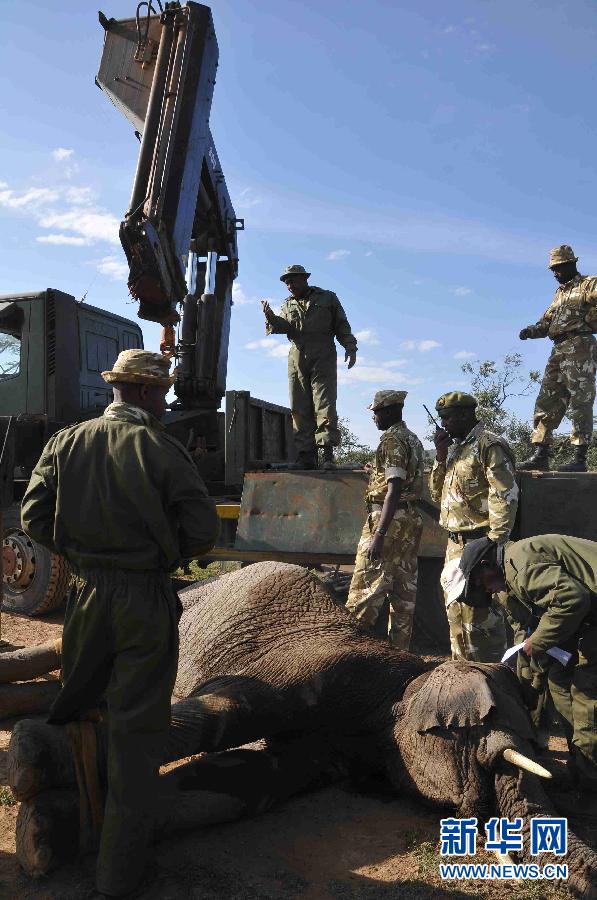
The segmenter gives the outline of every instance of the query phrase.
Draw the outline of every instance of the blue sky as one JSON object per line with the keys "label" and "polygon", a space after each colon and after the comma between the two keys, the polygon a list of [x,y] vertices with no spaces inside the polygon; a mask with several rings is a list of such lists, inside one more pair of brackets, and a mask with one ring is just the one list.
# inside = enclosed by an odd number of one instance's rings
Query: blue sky
{"label": "blue sky", "polygon": [[[578,250],[581,272],[597,273],[594,221],[595,148],[593,86],[597,39],[597,11],[591,2],[544,0],[426,2],[316,2],[312,0],[223,0],[212,5],[221,56],[210,122],[237,215],[245,218],[231,335],[228,385],[284,405],[287,400],[284,340],[265,336],[259,301],[264,296],[279,305],[285,294],[277,276],[288,263],[303,263],[312,273],[312,283],[337,291],[361,344],[358,364],[349,374],[340,366],[339,410],[365,442],[377,441],[367,405],[376,389],[408,388],[405,420],[422,435],[428,430],[421,404],[432,405],[442,391],[468,386],[459,368],[463,359],[494,359],[520,349],[529,368],[544,368],[551,342],[518,342],[518,330],[538,318],[553,296],[554,282],[546,267],[549,247],[566,242]],[[3,2],[2,113],[0,120],[0,293],[56,287],[133,319],[137,310],[127,299],[125,258],[118,241],[118,225],[129,200],[138,149],[131,129],[93,83],[103,45],[96,0]],[[137,3],[102,0],[102,12],[119,19],[133,15]],[[532,416],[533,395],[512,404],[520,416]],[[157,349],[157,327],[142,323],[148,348]]]}

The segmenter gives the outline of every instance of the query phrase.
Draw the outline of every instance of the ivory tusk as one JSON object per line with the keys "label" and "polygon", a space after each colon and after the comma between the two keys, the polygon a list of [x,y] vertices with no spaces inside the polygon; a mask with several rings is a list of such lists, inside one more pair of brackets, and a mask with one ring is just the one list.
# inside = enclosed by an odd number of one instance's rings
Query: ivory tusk
{"label": "ivory tusk", "polygon": [[516,864],[512,858],[509,853],[501,853],[495,849],[494,853],[500,864],[505,865],[505,864],[512,865]]}
{"label": "ivory tusk", "polygon": [[512,749],[508,748],[503,751],[503,757],[509,762],[516,766],[540,777],[551,779],[552,775],[549,771],[535,761]]}

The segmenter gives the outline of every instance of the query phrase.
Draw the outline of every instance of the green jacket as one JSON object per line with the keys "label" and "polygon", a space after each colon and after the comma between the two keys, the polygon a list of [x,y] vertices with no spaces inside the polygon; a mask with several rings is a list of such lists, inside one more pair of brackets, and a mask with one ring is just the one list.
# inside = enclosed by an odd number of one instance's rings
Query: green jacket
{"label": "green jacket", "polygon": [[22,504],[22,527],[36,541],[67,558],[75,570],[94,568],[133,570],[173,570],[184,560],[207,553],[214,545],[219,529],[215,504],[210,498],[189,454],[177,440],[167,434],[160,422],[149,414],[129,404],[115,403],[108,407],[102,416],[61,430],[51,438],[34,470]]}
{"label": "green jacket", "polygon": [[508,590],[521,605],[507,603],[508,614],[515,624],[526,626],[524,611],[539,621],[533,632],[533,651],[544,651],[561,645],[576,635],[585,620],[597,617],[597,543],[584,539],[556,534],[546,534],[507,544],[504,553],[504,573]]}
{"label": "green jacket", "polygon": [[273,324],[266,323],[266,334],[279,333],[286,334],[289,340],[298,346],[315,344],[332,345],[334,337],[346,350],[357,350],[357,339],[351,332],[351,328],[340,301],[334,292],[325,290],[315,286],[311,287],[306,295],[301,301],[289,296],[282,306],[280,315],[276,316]]}

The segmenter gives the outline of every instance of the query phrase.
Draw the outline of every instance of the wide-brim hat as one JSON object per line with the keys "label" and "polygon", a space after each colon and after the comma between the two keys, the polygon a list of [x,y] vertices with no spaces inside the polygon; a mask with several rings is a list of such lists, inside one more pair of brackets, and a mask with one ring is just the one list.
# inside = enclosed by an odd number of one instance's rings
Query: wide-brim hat
{"label": "wide-brim hat", "polygon": [[108,383],[130,383],[156,385],[164,387],[172,386],[176,378],[176,369],[170,374],[170,360],[162,354],[136,349],[130,349],[120,353],[111,370],[102,372],[103,379]]}
{"label": "wide-brim hat", "polygon": [[467,542],[457,566],[446,566],[442,575],[442,585],[446,593],[446,600],[448,604],[462,598],[466,600],[469,594],[471,583],[471,577],[478,564],[484,559],[492,555],[496,549],[495,543],[487,536]]}
{"label": "wide-brim hat", "polygon": [[301,265],[295,265],[297,264],[288,266],[280,277],[280,281],[285,282],[287,277],[293,275],[305,275],[306,277],[310,277],[311,273],[306,271],[306,269]]}
{"label": "wide-brim hat", "polygon": [[407,395],[407,391],[387,390],[381,390],[376,393],[372,402],[367,408],[373,411],[386,407],[397,405],[404,405],[405,399]]}
{"label": "wide-brim hat", "polygon": [[570,245],[560,245],[550,250],[548,268],[572,262],[576,262],[578,259]]}

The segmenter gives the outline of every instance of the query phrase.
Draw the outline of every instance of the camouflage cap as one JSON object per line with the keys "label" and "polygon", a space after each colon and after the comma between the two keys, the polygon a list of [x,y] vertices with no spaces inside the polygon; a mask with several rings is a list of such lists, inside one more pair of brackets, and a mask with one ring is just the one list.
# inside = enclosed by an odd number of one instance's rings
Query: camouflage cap
{"label": "camouflage cap", "polygon": [[295,264],[293,265],[287,266],[284,272],[280,277],[280,281],[285,282],[287,277],[291,275],[304,275],[310,277],[311,273],[306,271],[306,270],[303,266]]}
{"label": "camouflage cap", "polygon": [[121,382],[158,385],[164,387],[172,385],[176,376],[175,371],[170,375],[170,360],[162,354],[138,349],[130,349],[121,352],[113,366],[112,370],[101,373],[104,380],[109,383]]}
{"label": "camouflage cap", "polygon": [[374,411],[381,408],[396,405],[403,405],[408,392],[407,391],[383,390],[375,393],[373,401],[367,408]]}
{"label": "camouflage cap", "polygon": [[575,262],[579,259],[574,253],[573,249],[568,245],[561,245],[550,250],[548,267],[551,268],[557,265],[561,265],[570,262]]}
{"label": "camouflage cap", "polygon": [[454,391],[443,394],[436,402],[435,407],[438,412],[448,408],[476,408],[477,404],[477,400],[472,395],[458,391]]}

